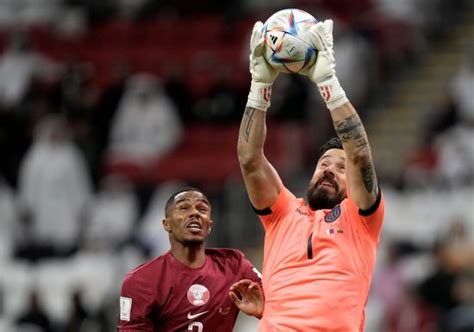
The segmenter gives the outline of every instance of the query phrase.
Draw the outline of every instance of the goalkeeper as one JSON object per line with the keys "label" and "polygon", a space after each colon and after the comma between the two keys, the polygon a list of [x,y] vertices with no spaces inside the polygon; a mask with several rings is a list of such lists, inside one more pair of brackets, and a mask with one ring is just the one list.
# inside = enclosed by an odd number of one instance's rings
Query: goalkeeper
{"label": "goalkeeper", "polygon": [[247,105],[241,124],[238,143],[238,157],[249,198],[265,229],[263,276],[263,285],[265,296],[265,307],[258,331],[363,331],[365,306],[369,292],[384,213],[384,201],[378,185],[366,131],[354,107],[348,100],[336,76],[332,33],[333,21],[327,20],[315,25],[309,32],[313,46],[318,50],[317,62],[303,74],[315,83],[329,110],[338,138],[331,139],[323,147],[307,190],[306,199],[298,198],[286,188],[276,170],[265,157],[264,148],[266,129],[266,112],[270,105],[271,87],[279,73],[269,66],[263,58],[262,22],[257,22],[254,27],[250,43],[250,69],[252,80]]}

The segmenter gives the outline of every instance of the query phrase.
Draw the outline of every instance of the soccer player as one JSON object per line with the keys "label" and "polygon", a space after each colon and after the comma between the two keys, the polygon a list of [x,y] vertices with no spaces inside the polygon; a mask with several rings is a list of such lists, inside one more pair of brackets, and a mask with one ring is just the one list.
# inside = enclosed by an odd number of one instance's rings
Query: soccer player
{"label": "soccer player", "polygon": [[170,251],[130,271],[123,280],[120,297],[119,332],[150,331],[191,331],[195,332],[210,331],[231,332],[240,309],[250,315],[260,318],[263,310],[263,296],[260,284],[260,274],[240,251],[231,249],[205,249],[204,244],[212,229],[211,210],[210,202],[199,189],[188,187],[172,195],[167,202],[165,209],[164,229],[168,232],[171,246]]}
{"label": "soccer player", "polygon": [[264,148],[266,129],[266,110],[270,105],[271,87],[278,73],[266,63],[262,55],[264,45],[261,22],[255,23],[250,43],[250,69],[252,80],[247,106],[241,124],[238,143],[238,157],[249,198],[265,229],[263,273],[263,288],[265,295],[265,304],[263,316],[259,324],[259,331],[362,331],[364,326],[364,309],[367,301],[383,219],[384,203],[377,181],[366,131],[356,111],[347,98],[336,76],[332,33],[333,21],[327,20],[316,25],[310,30],[311,42],[318,51],[317,62],[304,73],[316,84],[329,110],[338,138],[331,139],[323,148],[307,190],[307,202],[297,197],[285,187],[276,170],[265,157]]}

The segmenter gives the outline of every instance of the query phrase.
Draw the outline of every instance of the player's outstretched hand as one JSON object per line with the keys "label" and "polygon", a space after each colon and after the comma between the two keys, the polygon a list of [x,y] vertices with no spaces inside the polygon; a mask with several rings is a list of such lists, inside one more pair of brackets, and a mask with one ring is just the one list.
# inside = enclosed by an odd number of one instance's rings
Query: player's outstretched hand
{"label": "player's outstretched hand", "polygon": [[318,51],[317,59],[314,65],[303,71],[301,73],[309,77],[314,83],[320,83],[325,81],[335,75],[335,62],[333,46],[333,21],[329,19],[323,22],[319,22],[308,31],[310,40],[313,47],[317,49]]}
{"label": "player's outstretched hand", "polygon": [[252,78],[252,81],[265,84],[271,85],[278,76],[278,71],[271,67],[266,61],[263,56],[264,52],[264,40],[262,32],[263,23],[258,20],[254,25],[252,32],[250,43],[249,67]]}
{"label": "player's outstretched hand", "polygon": [[346,95],[337,78],[335,69],[336,65],[333,46],[333,21],[329,19],[318,23],[309,30],[309,36],[311,43],[318,51],[317,59],[314,65],[313,65],[301,73],[309,77],[314,82],[317,84],[319,91],[326,105],[329,110],[334,110],[348,102]]}
{"label": "player's outstretched hand", "polygon": [[264,308],[264,295],[263,291],[261,287],[258,283],[248,279],[243,279],[238,282],[233,284],[229,290],[229,296],[233,301],[238,308],[242,311],[248,315],[254,316],[260,319],[262,317]]}

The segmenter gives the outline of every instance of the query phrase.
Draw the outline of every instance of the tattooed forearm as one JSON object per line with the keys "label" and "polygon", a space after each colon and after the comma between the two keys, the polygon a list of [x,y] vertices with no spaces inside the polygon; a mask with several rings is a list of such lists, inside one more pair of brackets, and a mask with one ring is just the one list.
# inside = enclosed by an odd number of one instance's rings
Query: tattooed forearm
{"label": "tattooed forearm", "polygon": [[375,178],[375,174],[372,166],[371,165],[367,165],[364,167],[360,167],[361,172],[361,176],[365,187],[368,193],[372,193],[374,189],[376,180]]}
{"label": "tattooed forearm", "polygon": [[249,141],[250,133],[254,122],[253,118],[255,113],[257,110],[257,109],[249,107],[248,106],[245,110],[244,121],[244,130],[243,134],[246,141],[247,142]]}
{"label": "tattooed forearm", "polygon": [[344,145],[344,149],[349,157],[359,169],[362,182],[365,188],[368,193],[377,193],[378,188],[376,176],[368,147],[369,145],[367,135],[358,114],[354,114],[341,120],[335,121],[334,124],[336,132]]}
{"label": "tattooed forearm", "polygon": [[352,139],[355,143],[355,147],[360,147],[368,145],[368,141],[365,133],[364,128],[360,119],[357,115],[353,115],[343,120],[334,122],[335,129],[337,134],[343,143],[350,142]]}

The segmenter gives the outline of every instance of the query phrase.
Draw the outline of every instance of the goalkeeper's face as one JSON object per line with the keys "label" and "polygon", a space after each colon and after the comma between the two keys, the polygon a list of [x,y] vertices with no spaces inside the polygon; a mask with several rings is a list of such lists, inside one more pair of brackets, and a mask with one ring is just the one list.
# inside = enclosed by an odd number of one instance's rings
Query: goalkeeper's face
{"label": "goalkeeper's face", "polygon": [[330,149],[324,153],[324,154],[319,160],[314,173],[307,190],[307,197],[308,203],[313,210],[324,209],[331,209],[340,202],[347,196],[346,185],[346,172],[345,165],[346,155],[343,149]]}

